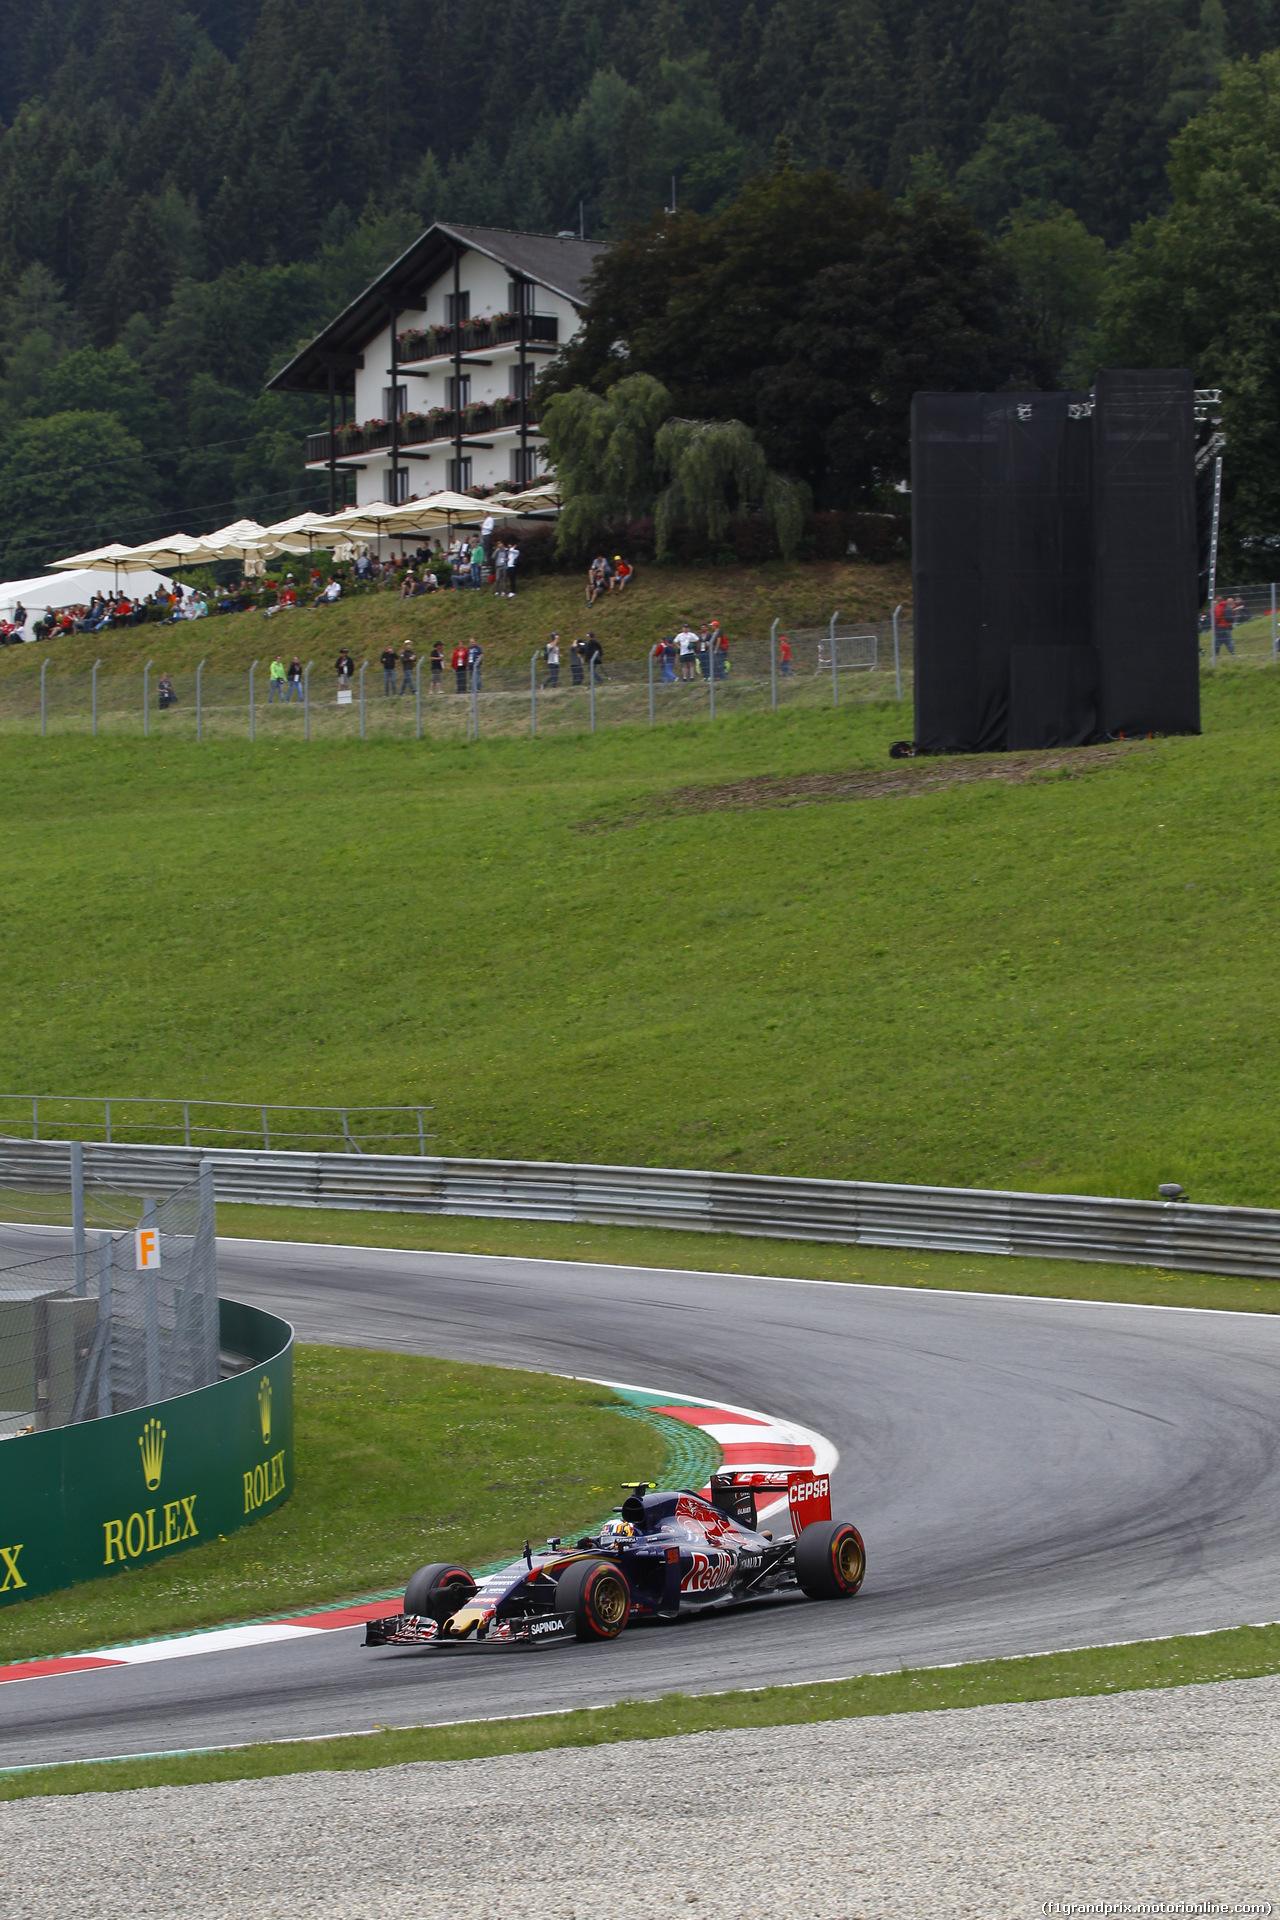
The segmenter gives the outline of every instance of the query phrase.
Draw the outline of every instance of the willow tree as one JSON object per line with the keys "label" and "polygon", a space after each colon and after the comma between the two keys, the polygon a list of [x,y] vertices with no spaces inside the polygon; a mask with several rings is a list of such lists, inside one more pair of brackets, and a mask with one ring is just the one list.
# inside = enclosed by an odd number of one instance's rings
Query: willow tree
{"label": "willow tree", "polygon": [[704,535],[710,543],[722,542],[733,514],[757,508],[770,520],[783,558],[793,558],[798,547],[808,503],[808,489],[770,469],[756,435],[741,420],[696,420],[670,418],[657,430],[653,454],[659,477],[667,482],[656,503],[656,541],[659,560],[670,555],[676,532],[684,528]]}
{"label": "willow tree", "polygon": [[668,390],[648,374],[635,374],[616,383],[604,397],[581,387],[551,396],[542,410],[541,426],[560,487],[562,504],[557,531],[557,551],[571,552],[593,539],[610,519],[635,519],[651,512],[660,481],[655,464],[655,439],[673,407]]}

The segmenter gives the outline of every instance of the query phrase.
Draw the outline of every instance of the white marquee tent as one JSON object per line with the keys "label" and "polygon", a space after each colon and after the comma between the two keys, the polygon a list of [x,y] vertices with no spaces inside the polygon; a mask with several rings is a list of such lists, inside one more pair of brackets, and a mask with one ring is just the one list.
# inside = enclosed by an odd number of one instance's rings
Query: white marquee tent
{"label": "white marquee tent", "polygon": [[[114,572],[109,564],[103,567],[58,572],[23,580],[0,583],[0,617],[10,618],[16,605],[21,603],[29,617],[25,631],[28,639],[32,638],[31,629],[35,619],[50,608],[59,609],[88,603],[95,593],[107,595],[116,592]],[[130,572],[122,581],[121,589],[131,600],[145,598],[159,588],[172,589],[172,581],[156,571]]]}

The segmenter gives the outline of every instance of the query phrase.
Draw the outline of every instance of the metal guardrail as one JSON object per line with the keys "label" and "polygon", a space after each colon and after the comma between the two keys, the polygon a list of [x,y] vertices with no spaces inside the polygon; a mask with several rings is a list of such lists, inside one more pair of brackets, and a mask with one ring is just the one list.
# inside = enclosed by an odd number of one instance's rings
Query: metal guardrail
{"label": "metal guardrail", "polygon": [[[1280,1210],[1138,1200],[653,1168],[385,1155],[348,1155],[85,1144],[86,1183],[156,1194],[191,1181],[202,1158],[212,1161],[215,1197],[225,1202],[647,1226],[792,1239],[1110,1262],[1280,1279]],[[0,1186],[39,1191],[66,1188],[70,1151],[68,1143],[0,1141]]]}

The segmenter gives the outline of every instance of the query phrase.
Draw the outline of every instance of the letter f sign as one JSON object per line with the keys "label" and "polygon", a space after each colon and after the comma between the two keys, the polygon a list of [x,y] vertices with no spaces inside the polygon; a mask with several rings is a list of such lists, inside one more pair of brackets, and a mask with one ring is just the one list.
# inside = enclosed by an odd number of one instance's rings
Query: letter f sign
{"label": "letter f sign", "polygon": [[135,1231],[136,1270],[140,1272],[159,1272],[161,1264],[159,1234],[154,1227],[144,1227]]}

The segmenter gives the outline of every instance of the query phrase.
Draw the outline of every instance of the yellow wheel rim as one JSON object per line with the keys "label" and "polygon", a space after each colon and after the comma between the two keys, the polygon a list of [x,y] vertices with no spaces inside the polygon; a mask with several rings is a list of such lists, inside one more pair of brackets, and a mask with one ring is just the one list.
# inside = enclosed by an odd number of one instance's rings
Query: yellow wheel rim
{"label": "yellow wheel rim", "polygon": [[623,1582],[616,1574],[609,1574],[600,1577],[593,1585],[591,1593],[592,1605],[601,1624],[607,1627],[618,1626],[626,1616],[628,1609],[628,1592]]}
{"label": "yellow wheel rim", "polygon": [[836,1557],[836,1571],[842,1583],[847,1587],[853,1587],[861,1580],[864,1569],[864,1557],[855,1536],[850,1533],[841,1540]]}

